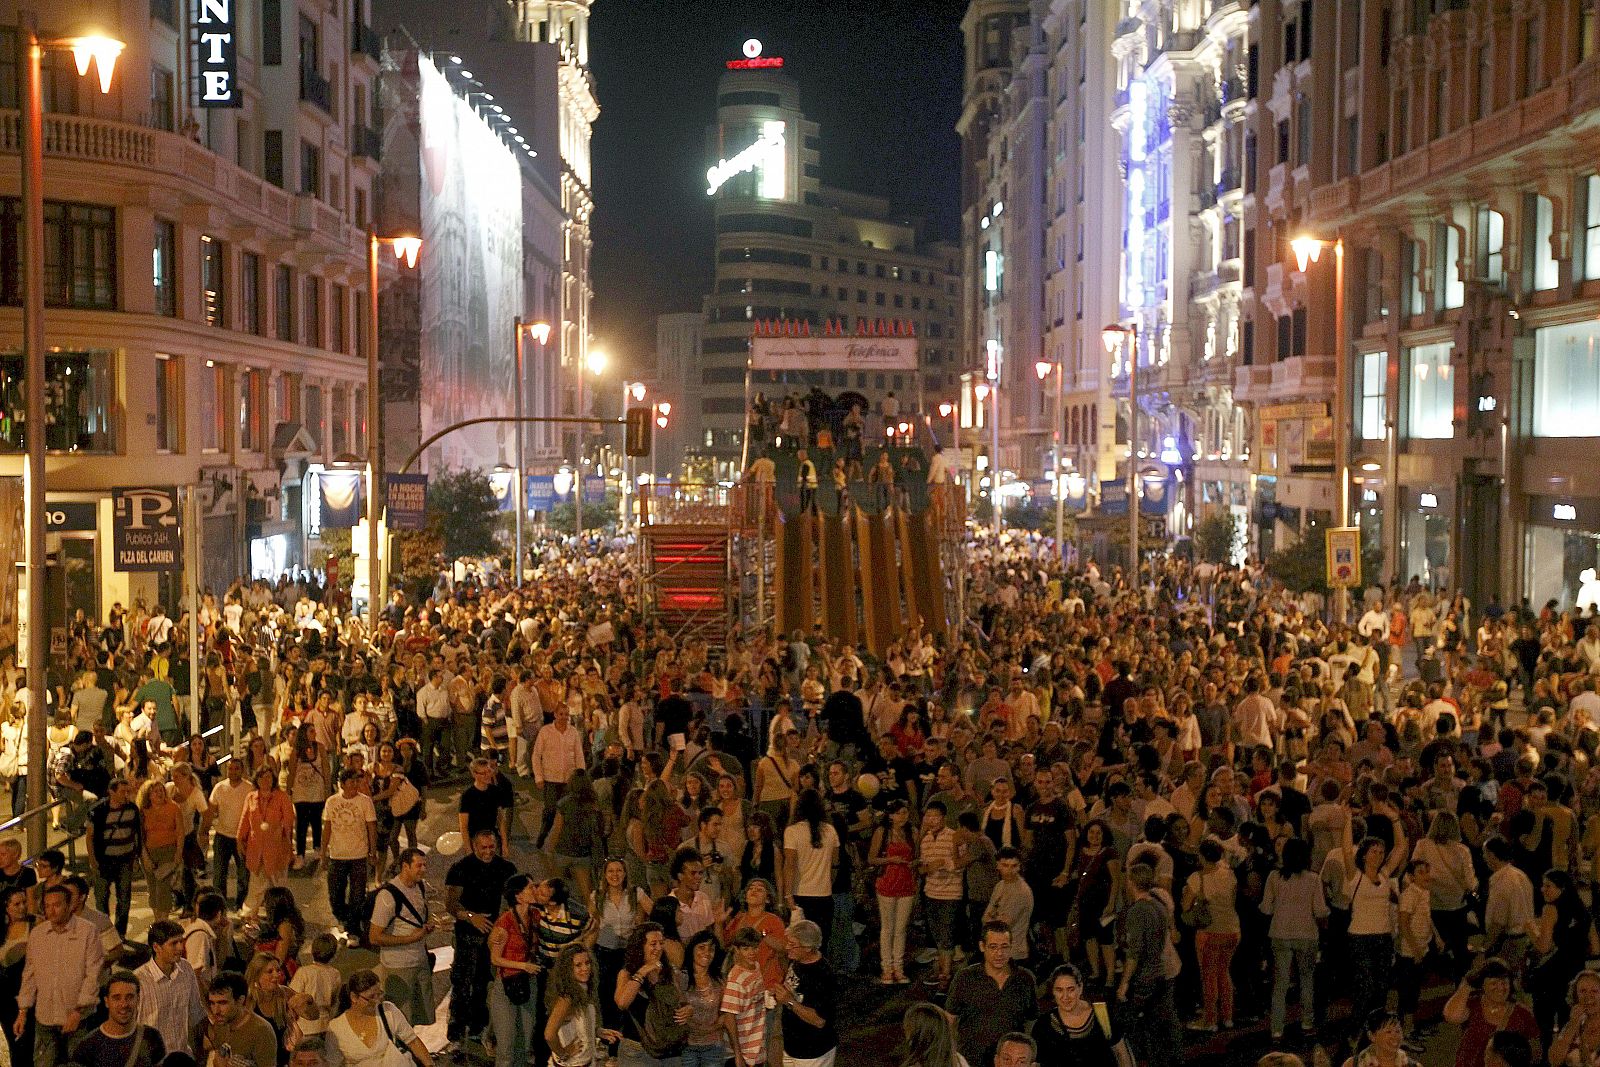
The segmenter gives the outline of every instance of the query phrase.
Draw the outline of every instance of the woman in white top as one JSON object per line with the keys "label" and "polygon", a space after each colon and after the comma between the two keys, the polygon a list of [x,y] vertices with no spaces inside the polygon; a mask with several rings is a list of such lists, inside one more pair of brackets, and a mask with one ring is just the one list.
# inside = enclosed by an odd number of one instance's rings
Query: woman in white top
{"label": "woman in white top", "polygon": [[1398,815],[1386,799],[1374,802],[1371,808],[1374,819],[1387,816],[1393,828],[1395,847],[1389,850],[1381,839],[1368,835],[1357,849],[1353,839],[1353,820],[1346,812],[1342,849],[1346,891],[1350,900],[1349,942],[1354,983],[1352,1017],[1361,1019],[1385,1004],[1394,958],[1394,940],[1398,925],[1399,885],[1392,876],[1407,854],[1408,848]]}
{"label": "woman in white top", "polygon": [[555,963],[548,981],[546,998],[549,1014],[543,1035],[551,1050],[552,1063],[560,1067],[586,1067],[607,1062],[607,1055],[600,1044],[620,1041],[621,1035],[617,1030],[600,1027],[597,1019],[598,985],[594,960],[587,947],[581,944],[570,944],[562,950]]}
{"label": "woman in white top", "polygon": [[325,1034],[327,1065],[333,1067],[413,1067],[413,1059],[418,1067],[433,1067],[433,1059],[426,1046],[413,1030],[400,1008],[384,1001],[382,984],[374,970],[361,970],[351,975],[346,986],[349,1008],[329,1024]]}
{"label": "woman in white top", "polygon": [[822,929],[824,946],[829,943],[833,920],[832,884],[840,845],[839,835],[828,818],[822,796],[814,789],[806,789],[798,797],[795,820],[784,830],[783,841],[787,872],[786,899]]}
{"label": "woman in white top", "polygon": [[[1468,928],[1466,896],[1477,889],[1478,881],[1470,851],[1462,842],[1459,820],[1453,812],[1442,810],[1434,815],[1426,836],[1417,843],[1412,859],[1426,861],[1432,874],[1429,890],[1433,923],[1450,954],[1455,955],[1467,944]],[[1470,961],[1456,959],[1458,970]]]}

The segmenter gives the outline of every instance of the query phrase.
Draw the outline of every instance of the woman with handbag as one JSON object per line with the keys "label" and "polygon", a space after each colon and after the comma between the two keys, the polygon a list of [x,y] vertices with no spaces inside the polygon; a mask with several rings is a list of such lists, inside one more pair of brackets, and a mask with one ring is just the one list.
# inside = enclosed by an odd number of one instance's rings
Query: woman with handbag
{"label": "woman with handbag", "polygon": [[1233,956],[1240,942],[1241,930],[1236,900],[1238,883],[1233,871],[1224,863],[1222,846],[1215,838],[1207,837],[1199,846],[1201,869],[1191,874],[1183,888],[1182,915],[1185,923],[1196,930],[1195,943],[1201,978],[1201,1020],[1192,1029],[1208,1032],[1233,1028],[1234,991],[1230,970]]}
{"label": "woman with handbag", "polygon": [[146,873],[149,901],[155,922],[165,920],[171,912],[174,900],[174,888],[177,877],[183,833],[182,820],[183,810],[171,797],[164,782],[152,780],[145,783],[139,797],[140,816],[143,823],[143,859]]}
{"label": "woman with handbag", "polygon": [[326,1032],[327,1067],[434,1067],[434,1061],[425,1044],[416,1034],[400,1009],[384,1000],[382,983],[374,970],[362,970],[352,974],[346,985],[349,1008],[331,1022]]}
{"label": "woman with handbag", "polygon": [[537,912],[536,903],[538,884],[527,874],[517,874],[507,880],[503,893],[509,907],[495,922],[489,937],[489,957],[494,976],[489,988],[489,1015],[495,1038],[495,1067],[526,1063],[532,1055],[537,1023],[536,979],[542,969],[538,963]]}
{"label": "woman with handbag", "polygon": [[687,1044],[687,1025],[693,1013],[676,981],[672,966],[665,954],[665,935],[659,923],[646,922],[634,928],[614,993],[614,1000],[621,1013],[619,1060],[620,1067],[666,1067],[668,1061],[675,1061]]}

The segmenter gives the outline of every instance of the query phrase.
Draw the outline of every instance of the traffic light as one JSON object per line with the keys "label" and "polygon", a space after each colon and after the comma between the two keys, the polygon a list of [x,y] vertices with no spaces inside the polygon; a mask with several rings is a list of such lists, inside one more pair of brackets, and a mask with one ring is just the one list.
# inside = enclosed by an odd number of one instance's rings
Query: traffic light
{"label": "traffic light", "polygon": [[645,457],[650,455],[652,446],[652,410],[648,407],[632,407],[627,409],[625,416],[625,455],[629,457]]}

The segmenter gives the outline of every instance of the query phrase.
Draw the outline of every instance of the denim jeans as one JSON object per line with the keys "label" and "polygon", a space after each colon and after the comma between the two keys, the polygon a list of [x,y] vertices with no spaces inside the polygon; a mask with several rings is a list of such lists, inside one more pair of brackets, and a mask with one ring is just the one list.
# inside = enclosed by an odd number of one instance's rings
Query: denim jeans
{"label": "denim jeans", "polygon": [[833,908],[831,935],[828,945],[828,955],[835,972],[841,974],[855,974],[861,967],[861,948],[854,931],[854,897],[849,893],[836,893],[832,894]]}
{"label": "denim jeans", "polygon": [[95,883],[97,906],[102,913],[110,914],[109,902],[112,885],[116,886],[118,899],[114,919],[115,930],[125,938],[129,920],[134,869],[132,860],[125,862],[101,861]]}
{"label": "denim jeans", "polygon": [[488,1021],[485,991],[490,984],[488,938],[468,923],[457,922],[454,928],[454,954],[450,971],[450,1021],[447,1034],[451,1040],[460,1040],[481,1030]]}
{"label": "denim jeans", "polygon": [[726,1044],[720,1042],[712,1045],[687,1045],[680,1058],[681,1067],[723,1067],[728,1061],[731,1054]]}
{"label": "denim jeans", "polygon": [[619,1067],[682,1067],[682,1058],[678,1056],[662,1059],[655,1058],[646,1053],[638,1042],[625,1037],[620,1043],[618,1057]]}
{"label": "denim jeans", "polygon": [[1286,1026],[1287,1002],[1292,970],[1297,972],[1299,981],[1300,1025],[1303,1032],[1315,1028],[1314,982],[1318,945],[1317,939],[1285,939],[1275,938],[1271,941],[1274,963],[1271,1000],[1270,1033],[1281,1036]]}
{"label": "denim jeans", "polygon": [[531,1062],[537,1020],[533,998],[520,1005],[512,1004],[505,993],[502,982],[497,978],[489,983],[488,1008],[495,1044],[495,1067],[510,1067],[514,1064],[524,1065]]}
{"label": "denim jeans", "polygon": [[425,964],[419,967],[387,969],[385,985],[385,998],[402,1009],[408,1021],[415,1026],[431,1025],[435,1022],[438,999],[434,991],[432,964]]}
{"label": "denim jeans", "polygon": [[330,910],[350,934],[358,940],[364,938],[366,931],[362,925],[360,915],[366,894],[369,861],[363,857],[358,859],[330,859],[328,863],[327,876]]}

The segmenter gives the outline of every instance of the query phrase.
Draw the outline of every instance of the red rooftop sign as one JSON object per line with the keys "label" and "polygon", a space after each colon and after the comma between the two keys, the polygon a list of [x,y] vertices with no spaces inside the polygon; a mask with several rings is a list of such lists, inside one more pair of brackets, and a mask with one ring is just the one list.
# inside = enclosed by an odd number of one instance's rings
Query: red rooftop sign
{"label": "red rooftop sign", "polygon": [[744,42],[742,49],[745,59],[728,61],[725,66],[731,70],[773,69],[783,67],[784,62],[781,57],[763,57],[762,52],[763,45],[758,39],[752,38]]}

